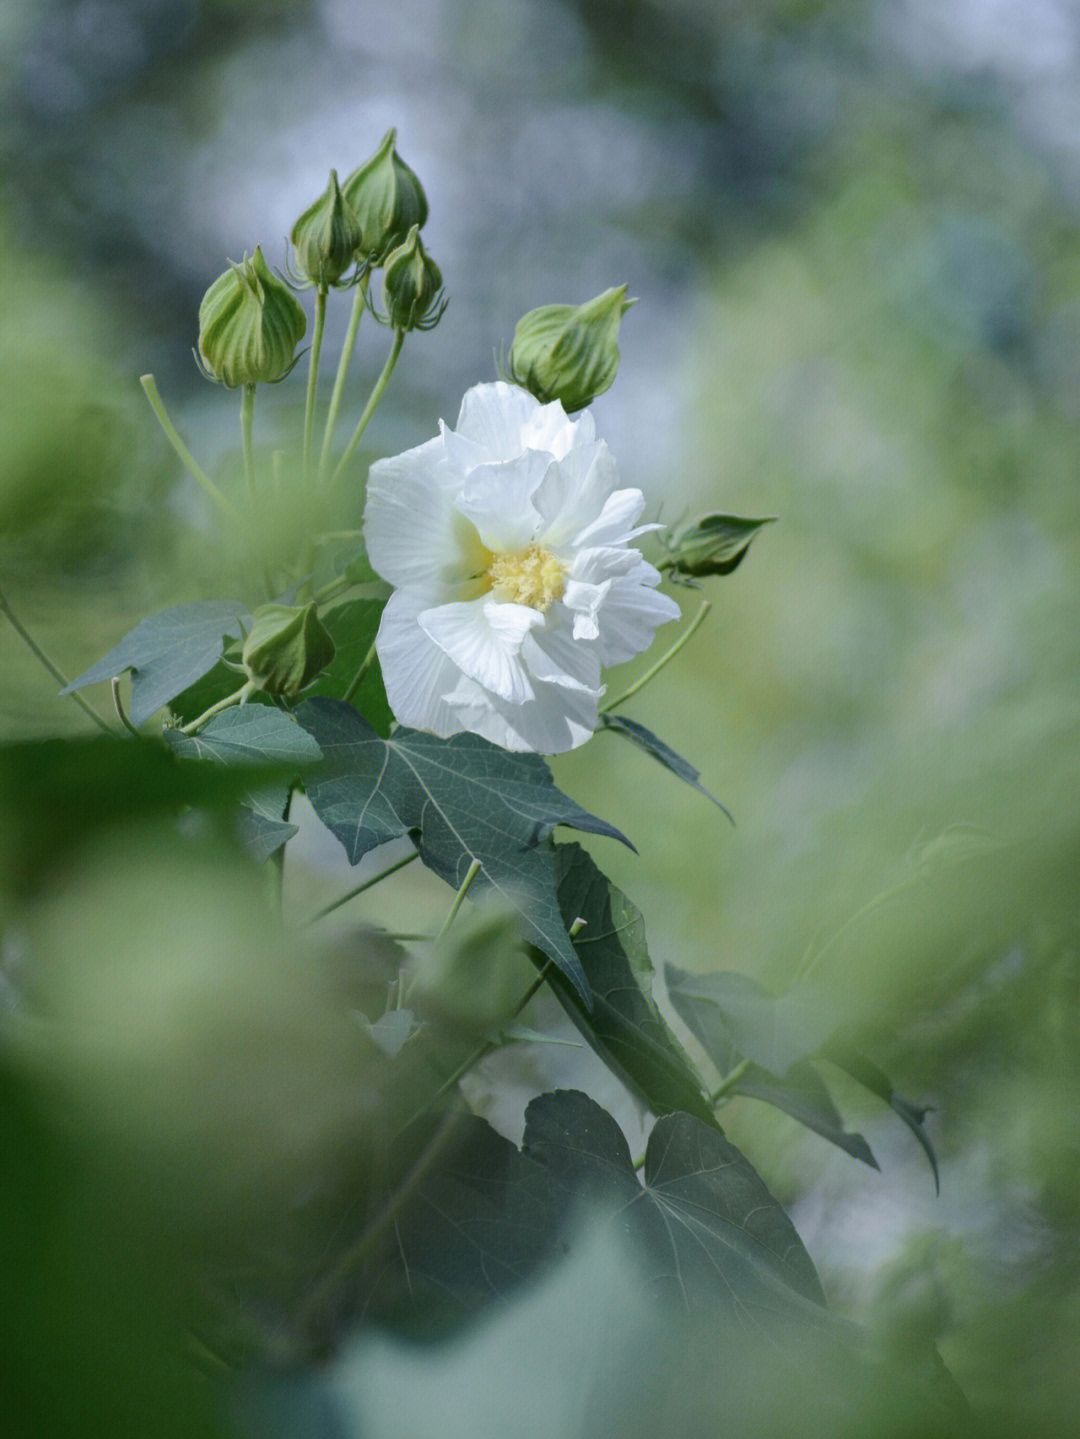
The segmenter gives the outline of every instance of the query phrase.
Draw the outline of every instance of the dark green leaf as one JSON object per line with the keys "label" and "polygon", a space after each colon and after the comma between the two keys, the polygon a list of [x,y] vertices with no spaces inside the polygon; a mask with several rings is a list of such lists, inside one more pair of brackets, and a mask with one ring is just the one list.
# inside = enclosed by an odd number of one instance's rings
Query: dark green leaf
{"label": "dark green leaf", "polygon": [[246,797],[237,819],[240,836],[245,848],[254,861],[261,864],[298,833],[298,827],[284,819],[285,808],[291,789],[290,783],[285,782],[269,786],[261,786]]}
{"label": "dark green leaf", "polygon": [[723,1073],[723,1064],[719,1057],[730,1040],[739,1054],[775,1075],[783,1075],[791,1065],[815,1052],[836,1030],[836,1012],[816,996],[797,989],[777,997],[749,976],[729,971],[717,971],[701,975],[691,974],[669,964],[665,970],[669,995],[676,1010]]}
{"label": "dark green leaf", "polygon": [[481,865],[475,882],[501,894],[522,916],[524,937],[550,957],[589,1004],[589,988],[559,911],[553,829],[558,824],[627,841],[616,829],[585,811],[555,788],[549,769],[539,755],[510,753],[473,734],[460,734],[446,740],[402,728],[383,741],[350,705],[327,699],[314,699],[302,705],[296,715],[318,742],[327,760],[306,782],[306,793],[319,817],[343,844],[352,864],[380,844],[404,834],[415,835],[423,862],[452,886],[459,887],[474,860]]}
{"label": "dark green leaf", "polygon": [[212,669],[222,654],[224,636],[236,633],[239,621],[248,619],[246,607],[235,601],[207,601],[174,607],[141,622],[109,654],[65,688],[66,693],[132,670],[129,711],[132,722],[138,725]]}
{"label": "dark green leaf", "polygon": [[[305,698],[323,697],[343,698],[374,643],[385,602],[372,599],[353,599],[321,614],[320,618],[335,644],[336,652],[333,662],[305,692]],[[371,666],[350,701],[381,736],[388,736],[393,717],[386,696],[377,660]]]}
{"label": "dark green leaf", "polygon": [[663,1020],[652,997],[652,965],[647,951],[643,919],[635,907],[597,868],[589,855],[577,844],[558,845],[558,902],[567,931],[579,917],[587,921],[572,943],[594,999],[591,1010],[584,1009],[577,991],[557,972],[550,981],[569,1016],[601,1058],[656,1115],[681,1109],[711,1124],[713,1120],[696,1071]]}
{"label": "dark green leaf", "polygon": [[822,1056],[846,1072],[861,1085],[892,1108],[905,1125],[909,1128],[925,1153],[933,1174],[936,1192],[940,1192],[940,1181],[936,1155],[923,1123],[932,1107],[917,1105],[897,1094],[887,1076],[876,1066],[843,1040],[835,1039],[823,1048]]}
{"label": "dark green leaf", "polygon": [[700,772],[691,765],[644,726],[623,716],[612,713],[604,713],[601,717],[601,727],[621,734],[653,757],[662,765],[711,801],[734,823],[731,813],[725,806],[700,784]]}
{"label": "dark green leaf", "polygon": [[774,517],[747,519],[725,514],[713,513],[702,517],[679,532],[670,543],[671,560],[665,567],[670,569],[675,577],[698,578],[732,573],[743,560],[753,539],[764,526],[774,521]]}
{"label": "dark green leaf", "polygon": [[800,1310],[815,1316],[825,1300],[814,1267],[786,1213],[742,1154],[717,1131],[686,1114],[673,1114],[657,1120],[647,1144],[643,1184],[639,1183],[625,1139],[612,1118],[584,1093],[562,1091],[535,1099],[528,1107],[523,1152],[547,1168],[567,1198],[589,1197],[617,1207],[622,1223],[637,1235],[644,1264],[655,1289],[689,1312],[725,1309],[742,1326],[755,1329]]}
{"label": "dark green leaf", "polygon": [[214,716],[197,734],[187,735],[177,728],[164,731],[166,742],[180,756],[215,761],[225,764],[257,765],[266,764],[308,766],[322,759],[322,753],[313,737],[291,717],[275,707],[237,705]]}

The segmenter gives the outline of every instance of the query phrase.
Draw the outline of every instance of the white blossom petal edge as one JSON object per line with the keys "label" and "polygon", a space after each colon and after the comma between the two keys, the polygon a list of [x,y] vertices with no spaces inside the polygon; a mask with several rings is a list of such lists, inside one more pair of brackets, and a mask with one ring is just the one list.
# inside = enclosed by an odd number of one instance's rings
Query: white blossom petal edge
{"label": "white blossom petal edge", "polygon": [[676,603],[655,590],[661,576],[630,542],[656,525],[636,526],[646,502],[638,489],[618,489],[615,462],[587,412],[571,421],[558,401],[543,406],[524,390],[500,382],[473,386],[463,400],[456,428],[393,458],[376,462],[369,472],[364,537],[372,567],[396,589],[384,612],[375,644],[391,709],[401,723],[445,737],[464,731],[475,732],[509,750],[554,754],[584,743],[597,727],[602,667],[623,662],[648,647],[657,626],[680,616]]}

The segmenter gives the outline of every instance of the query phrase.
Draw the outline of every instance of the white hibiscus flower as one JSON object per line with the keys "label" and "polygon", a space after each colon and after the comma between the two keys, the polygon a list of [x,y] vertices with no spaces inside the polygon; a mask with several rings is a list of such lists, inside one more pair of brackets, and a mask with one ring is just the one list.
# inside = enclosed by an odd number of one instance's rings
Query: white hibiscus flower
{"label": "white hibiscus flower", "polygon": [[465,395],[455,430],[441,424],[438,438],[370,467],[364,537],[372,565],[395,589],[384,610],[376,645],[390,706],[401,723],[445,737],[463,731],[478,733],[506,749],[553,754],[581,745],[597,727],[601,668],[626,661],[649,646],[656,626],[680,616],[676,603],[655,590],[661,576],[630,542],[656,525],[635,527],[646,502],[638,489],[618,489],[615,461],[587,412],[571,421],[558,401],[543,405],[523,390],[501,382],[475,386]]}

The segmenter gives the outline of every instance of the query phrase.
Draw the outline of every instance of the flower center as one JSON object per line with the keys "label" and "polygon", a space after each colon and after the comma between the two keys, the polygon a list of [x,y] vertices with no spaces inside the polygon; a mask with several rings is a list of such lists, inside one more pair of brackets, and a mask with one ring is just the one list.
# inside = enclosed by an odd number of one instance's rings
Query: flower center
{"label": "flower center", "polygon": [[486,573],[492,589],[499,600],[523,605],[543,611],[562,596],[565,586],[565,567],[556,556],[539,544],[533,543],[527,549],[495,555]]}

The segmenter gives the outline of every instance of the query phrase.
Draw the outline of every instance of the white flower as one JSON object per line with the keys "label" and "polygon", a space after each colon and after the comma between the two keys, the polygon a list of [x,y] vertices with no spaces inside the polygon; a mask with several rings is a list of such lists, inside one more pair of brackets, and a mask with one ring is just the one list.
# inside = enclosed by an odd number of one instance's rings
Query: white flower
{"label": "white flower", "polygon": [[634,527],[645,505],[639,489],[618,489],[615,462],[587,412],[571,421],[558,401],[543,406],[525,391],[501,382],[475,386],[465,395],[455,430],[441,424],[438,438],[370,467],[364,535],[372,567],[396,588],[384,610],[376,645],[390,707],[401,723],[445,737],[464,730],[478,733],[506,749],[553,754],[583,744],[597,726],[601,667],[622,663],[649,646],[657,625],[679,617],[679,606],[655,589],[661,576],[630,543],[652,526]]}

